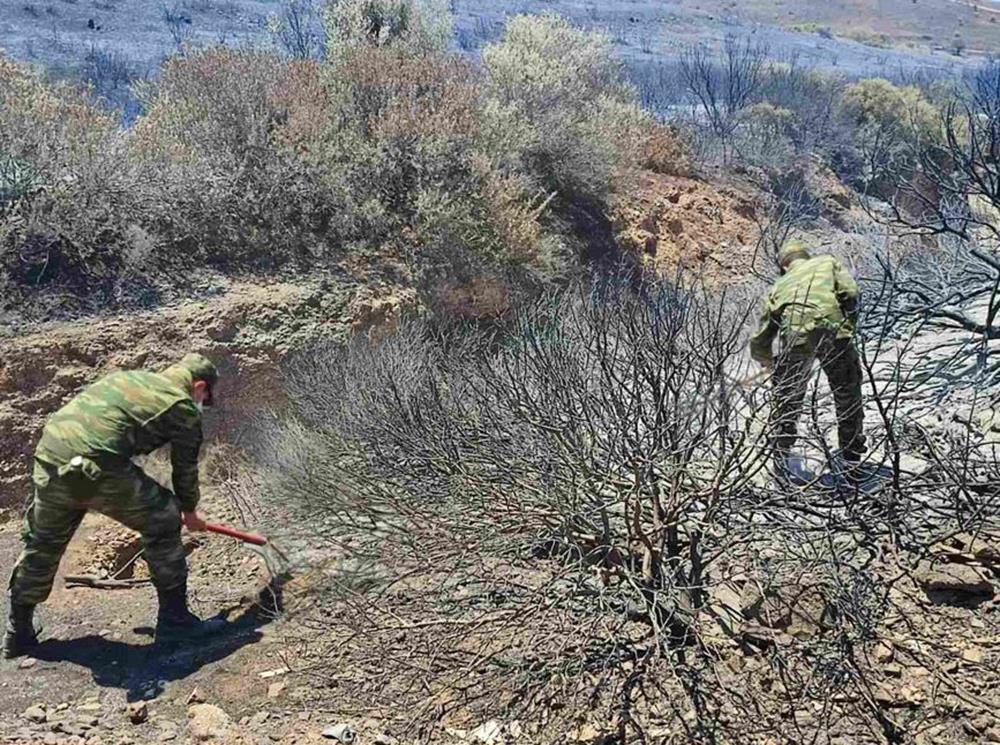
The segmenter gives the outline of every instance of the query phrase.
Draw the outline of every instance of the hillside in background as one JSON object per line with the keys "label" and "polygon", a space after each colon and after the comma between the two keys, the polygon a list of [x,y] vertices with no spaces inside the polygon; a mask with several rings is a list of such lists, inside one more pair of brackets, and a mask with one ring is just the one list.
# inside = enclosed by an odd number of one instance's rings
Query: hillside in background
{"label": "hillside in background", "polygon": [[[1000,51],[1000,4],[989,0],[849,0],[780,2],[719,0],[586,0],[519,0],[512,2],[485,0],[451,0],[450,6],[456,18],[455,43],[472,54],[501,35],[505,17],[520,13],[555,12],[584,27],[603,30],[613,38],[620,55],[640,71],[662,63],[670,64],[687,44],[718,45],[727,34],[752,35],[768,44],[774,56],[854,76],[884,75],[893,79],[915,75],[946,76],[958,73],[974,60]],[[98,96],[134,112],[136,104],[127,87],[132,83],[154,76],[162,60],[184,46],[224,45],[289,48],[305,55],[319,55],[323,39],[320,0],[34,0],[6,0],[0,23],[0,46],[13,58],[34,63],[58,76],[84,79],[92,83]],[[291,11],[301,36],[293,40],[278,30]]]}

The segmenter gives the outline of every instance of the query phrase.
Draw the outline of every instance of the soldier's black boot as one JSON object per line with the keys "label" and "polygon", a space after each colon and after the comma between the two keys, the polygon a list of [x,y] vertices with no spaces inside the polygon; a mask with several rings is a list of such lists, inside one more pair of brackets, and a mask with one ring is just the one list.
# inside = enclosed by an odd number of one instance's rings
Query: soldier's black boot
{"label": "soldier's black boot", "polygon": [[223,629],[226,621],[217,618],[202,620],[187,608],[187,589],[186,583],[168,590],[157,589],[159,606],[155,636],[156,642],[168,642],[196,638],[215,633]]}
{"label": "soldier's black boot", "polygon": [[33,621],[34,605],[24,605],[12,603],[9,610],[7,626],[3,642],[3,655],[6,660],[22,656],[38,644],[37,632]]}

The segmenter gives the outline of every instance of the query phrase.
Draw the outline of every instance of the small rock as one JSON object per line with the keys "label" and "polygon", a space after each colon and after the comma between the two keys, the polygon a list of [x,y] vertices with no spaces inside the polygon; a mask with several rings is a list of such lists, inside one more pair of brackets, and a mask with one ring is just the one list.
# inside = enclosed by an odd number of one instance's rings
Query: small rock
{"label": "small rock", "polygon": [[125,713],[130,722],[134,724],[139,724],[145,722],[148,717],[148,707],[146,701],[141,700],[127,704]]}
{"label": "small rock", "polygon": [[53,726],[54,731],[63,733],[72,737],[82,737],[88,729],[76,724],[69,722],[56,722]]}
{"label": "small rock", "polygon": [[324,738],[333,739],[345,744],[353,743],[356,737],[356,733],[351,725],[344,723],[339,723],[325,728],[321,733]]}
{"label": "small rock", "polygon": [[76,709],[79,712],[84,712],[88,713],[95,712],[93,713],[100,712],[102,708],[101,704],[97,702],[89,702],[77,706]]}
{"label": "small rock", "polygon": [[195,687],[190,693],[186,700],[186,704],[189,706],[199,703],[205,703],[206,700],[202,694],[199,688]]}
{"label": "small rock", "polygon": [[169,720],[157,720],[157,726],[160,730],[158,737],[158,740],[162,742],[167,742],[176,739],[178,735],[178,726],[173,722]]}
{"label": "small rock", "polygon": [[229,732],[231,722],[229,716],[219,707],[209,704],[202,703],[191,706],[188,711],[189,721],[188,728],[191,735],[194,739],[203,741],[218,737],[225,737]]}
{"label": "small rock", "polygon": [[600,743],[604,743],[608,738],[602,732],[592,725],[585,724],[571,731],[568,735],[568,740],[573,743],[578,743],[582,745],[596,745]]}
{"label": "small rock", "polygon": [[248,718],[247,725],[253,729],[257,729],[267,722],[270,716],[269,712],[265,711],[259,711]]}
{"label": "small rock", "polygon": [[494,720],[490,720],[482,724],[471,733],[471,739],[475,742],[483,743],[483,745],[495,745],[503,739],[503,728],[500,722]]}
{"label": "small rock", "polygon": [[54,733],[49,732],[45,734],[42,740],[44,745],[58,745],[59,741],[58,736]]}
{"label": "small rock", "polygon": [[262,672],[258,675],[263,679],[266,679],[286,674],[290,670],[286,667],[276,669]]}
{"label": "small rock", "polygon": [[984,654],[983,650],[977,647],[969,647],[964,650],[962,654],[962,659],[968,662],[978,664],[983,662],[984,658]]}
{"label": "small rock", "polygon": [[269,699],[277,699],[284,691],[287,687],[287,682],[284,681],[281,681],[270,684],[267,691],[267,695]]}
{"label": "small rock", "polygon": [[872,656],[875,661],[881,664],[887,663],[892,661],[894,653],[893,645],[883,639],[876,644],[872,652]]}
{"label": "small rock", "polygon": [[18,665],[18,669],[29,669],[35,667],[38,661],[34,658],[28,657],[20,661]]}
{"label": "small rock", "polygon": [[33,722],[38,723],[43,723],[47,721],[48,716],[44,707],[39,704],[34,704],[24,711],[23,716]]}
{"label": "small rock", "polygon": [[926,592],[954,592],[975,595],[992,596],[994,591],[992,584],[971,566],[960,564],[948,564],[930,565],[923,562],[914,572],[914,578]]}

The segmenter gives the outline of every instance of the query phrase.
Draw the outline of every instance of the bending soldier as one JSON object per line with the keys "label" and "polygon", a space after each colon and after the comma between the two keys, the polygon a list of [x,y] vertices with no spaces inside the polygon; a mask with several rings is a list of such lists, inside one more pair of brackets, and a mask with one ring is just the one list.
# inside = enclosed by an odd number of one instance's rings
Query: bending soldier
{"label": "bending soldier", "polygon": [[[797,426],[814,361],[818,359],[833,392],[838,422],[838,438],[842,459],[850,466],[860,461],[866,449],[863,427],[862,374],[860,360],[853,341],[858,305],[859,290],[854,279],[837,259],[828,255],[811,257],[803,242],[792,239],[779,252],[781,275],[764,298],[759,330],[750,340],[751,357],[766,368],[773,368],[773,398],[769,421],[770,446],[776,471],[782,479],[788,474],[788,458],[797,438]],[[776,336],[780,337],[780,353],[774,358],[772,344]]]}
{"label": "bending soldier", "polygon": [[[160,371],[120,371],[109,374],[80,393],[48,420],[36,449],[33,472],[34,495],[25,517],[22,536],[24,547],[9,580],[10,609],[3,650],[6,658],[19,656],[38,643],[33,621],[34,607],[48,598],[61,557],[88,509],[101,512],[141,534],[144,553],[159,600],[156,640],[185,637],[218,629],[222,621],[201,621],[187,609],[187,565],[181,541],[181,523],[191,530],[204,530],[204,522],[196,511],[199,499],[198,458],[202,440],[201,407],[213,405],[213,388],[218,376],[215,366],[200,354],[188,354],[179,363]],[[173,491],[163,488],[131,461],[132,456],[149,453],[170,443]]]}

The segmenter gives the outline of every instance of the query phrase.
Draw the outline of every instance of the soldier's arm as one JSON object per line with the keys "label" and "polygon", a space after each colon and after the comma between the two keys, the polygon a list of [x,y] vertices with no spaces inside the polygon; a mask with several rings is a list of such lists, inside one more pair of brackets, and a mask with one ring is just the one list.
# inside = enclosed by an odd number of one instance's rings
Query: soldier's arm
{"label": "soldier's arm", "polygon": [[194,512],[200,499],[198,460],[203,438],[200,412],[192,401],[186,400],[177,403],[160,416],[157,422],[171,445],[172,483],[174,492],[183,512]]}
{"label": "soldier's arm", "polygon": [[772,344],[779,328],[771,308],[769,297],[765,296],[757,332],[751,337],[749,346],[751,357],[761,365],[769,365],[773,360]]}
{"label": "soldier's arm", "polygon": [[858,303],[860,292],[855,280],[839,260],[834,260],[834,270],[835,292],[844,315],[852,324],[856,323],[859,307]]}

